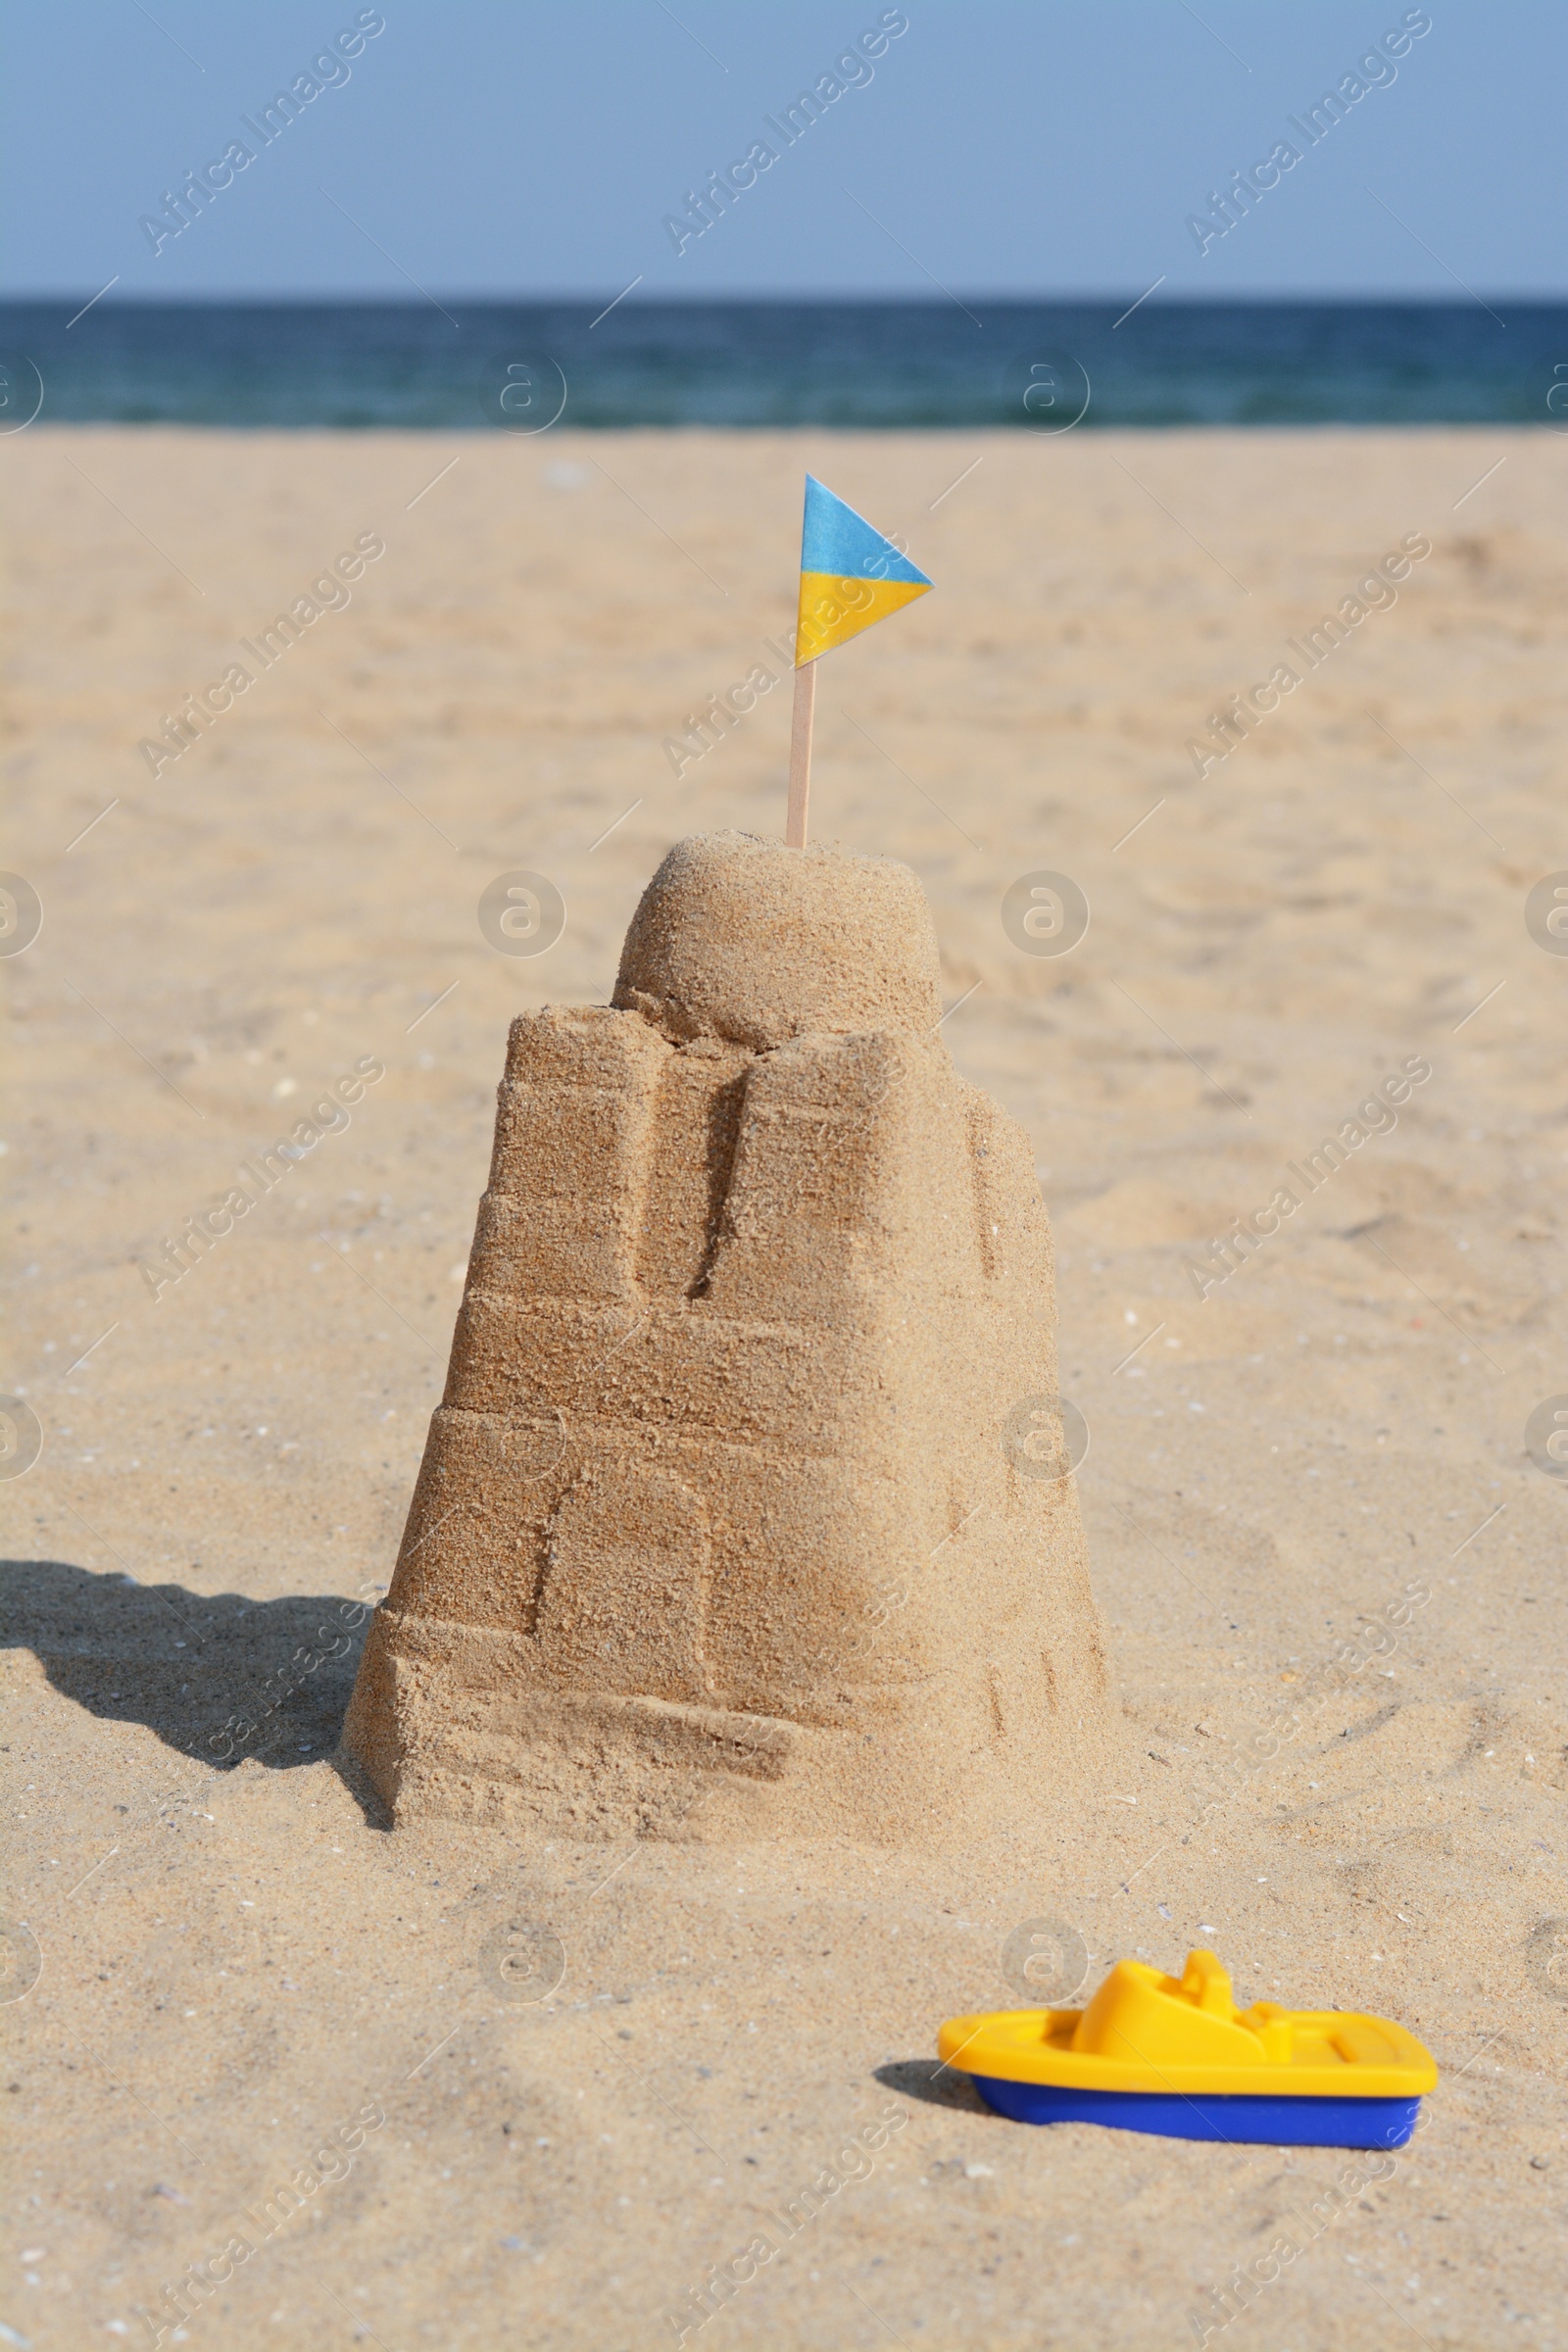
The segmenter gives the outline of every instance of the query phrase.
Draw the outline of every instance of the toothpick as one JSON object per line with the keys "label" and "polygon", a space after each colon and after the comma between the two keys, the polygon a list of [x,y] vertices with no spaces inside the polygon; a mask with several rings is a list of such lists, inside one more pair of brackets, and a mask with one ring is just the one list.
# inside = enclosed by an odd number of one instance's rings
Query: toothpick
{"label": "toothpick", "polygon": [[804,850],[807,844],[811,749],[815,692],[815,661],[800,664],[795,671],[790,765],[785,839],[786,846]]}

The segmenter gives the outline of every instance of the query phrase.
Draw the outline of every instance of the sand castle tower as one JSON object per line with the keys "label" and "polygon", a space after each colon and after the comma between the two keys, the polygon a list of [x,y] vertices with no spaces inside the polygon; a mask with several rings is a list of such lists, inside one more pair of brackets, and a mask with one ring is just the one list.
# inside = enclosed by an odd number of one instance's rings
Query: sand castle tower
{"label": "sand castle tower", "polygon": [[392,1586],[370,1628],[344,1737],[394,1809],[538,1824],[574,1836],[927,1838],[1039,1817],[1109,1734],[1103,1659],[1073,1482],[1054,1455],[1054,1306],[1050,1236],[1026,1137],[982,1092],[957,1077],[941,1035],[937,945],[917,876],[895,861],[720,833],[684,840],[663,860],[629,926],[612,1007],[552,1008],[514,1020],[464,1303]]}

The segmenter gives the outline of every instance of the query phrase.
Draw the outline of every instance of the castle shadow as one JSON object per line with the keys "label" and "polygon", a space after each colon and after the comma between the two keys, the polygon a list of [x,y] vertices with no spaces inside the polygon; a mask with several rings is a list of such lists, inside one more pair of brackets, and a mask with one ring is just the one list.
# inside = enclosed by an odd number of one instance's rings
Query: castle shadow
{"label": "castle shadow", "polygon": [[274,1771],[330,1759],[377,1827],[385,1816],[354,1767],[335,1754],[368,1619],[364,1605],[333,1593],[256,1601],[240,1593],[199,1594],[174,1583],[143,1584],[122,1572],[99,1573],[54,1560],[0,1560],[0,1606],[4,1646],[31,1648],[55,1690],[103,1721],[142,1724],[173,1750],[213,1771],[233,1769],[249,1757]]}

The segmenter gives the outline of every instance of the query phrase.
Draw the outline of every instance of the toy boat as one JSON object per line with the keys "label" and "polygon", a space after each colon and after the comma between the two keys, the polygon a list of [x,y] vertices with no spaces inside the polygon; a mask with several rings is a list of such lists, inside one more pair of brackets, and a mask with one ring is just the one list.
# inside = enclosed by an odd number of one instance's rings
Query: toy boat
{"label": "toy boat", "polygon": [[939,2056],[970,2076],[987,2104],[1011,2119],[1037,2124],[1083,2120],[1166,2136],[1236,2143],[1397,2148],[1412,2136],[1422,2094],[1436,2086],[1438,2069],[1427,2050],[1401,2026],[1379,2018],[1340,2012],[1293,2012],[1267,2000],[1238,2011],[1227,1972],[1213,1952],[1193,1950],[1179,1979],[1130,1959],[1117,1963],[1085,2009],[1004,2011],[949,2020],[938,2034]]}

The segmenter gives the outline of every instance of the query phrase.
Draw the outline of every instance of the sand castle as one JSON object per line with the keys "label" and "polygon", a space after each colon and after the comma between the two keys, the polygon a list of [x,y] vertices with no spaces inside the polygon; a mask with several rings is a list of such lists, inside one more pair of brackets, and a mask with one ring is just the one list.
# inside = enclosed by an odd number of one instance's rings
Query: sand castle
{"label": "sand castle", "polygon": [[662,863],[628,929],[612,1007],[549,1008],[514,1020],[464,1303],[392,1586],[371,1624],[344,1738],[393,1808],[548,1826],[569,1836],[927,1838],[1039,1815],[1110,1734],[1103,1656],[1072,1477],[1057,1474],[1053,1255],[1028,1139],[982,1092],[957,1077],[942,1037],[936,940],[918,878],[895,861],[719,833],[682,841]]}

